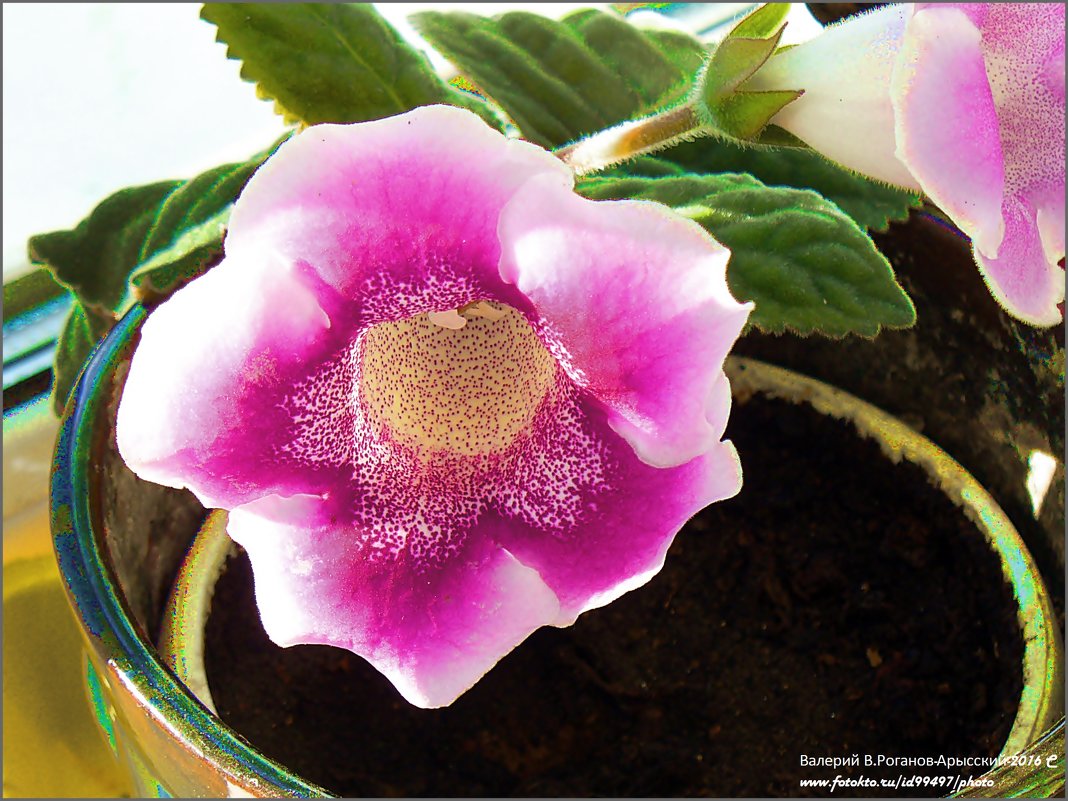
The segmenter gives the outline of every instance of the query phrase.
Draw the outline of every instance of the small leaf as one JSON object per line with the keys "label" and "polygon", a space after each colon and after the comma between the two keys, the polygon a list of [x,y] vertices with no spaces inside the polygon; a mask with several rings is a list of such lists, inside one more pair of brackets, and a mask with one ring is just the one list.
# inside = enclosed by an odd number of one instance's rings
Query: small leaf
{"label": "small leaf", "polygon": [[229,204],[218,212],[215,216],[181,232],[174,241],[137,266],[130,274],[129,281],[139,299],[150,301],[161,300],[185,283],[201,275],[222,257],[224,236],[231,209]]}
{"label": "small leaf", "polygon": [[[641,31],[642,35],[657,44],[661,51],[676,68],[688,92],[694,81],[697,72],[705,62],[708,52],[705,46],[694,37],[681,31],[652,29]],[[608,50],[597,50],[607,55]],[[662,99],[660,103],[666,102]]]}
{"label": "small leaf", "polygon": [[[599,67],[605,82],[600,102],[618,110],[634,107],[621,78],[610,73],[592,53],[584,52],[579,40],[569,29],[559,26],[551,37],[545,37],[546,31],[533,29],[542,18],[530,13],[515,12],[493,20],[466,13],[423,12],[411,18],[417,30],[506,111],[526,139],[545,146],[564,143],[585,133],[607,127],[615,119],[599,112],[585,100],[577,87],[569,85],[566,75],[593,75]],[[547,38],[556,46],[551,48],[562,58],[559,70],[549,70],[536,56],[516,41],[539,41],[545,47]],[[588,88],[596,86],[592,80]]]}
{"label": "small leaf", "polygon": [[771,56],[776,50],[782,32],[781,30],[771,38],[766,39],[729,36],[720,43],[712,53],[707,66],[700,79],[701,87],[701,95],[706,103],[712,105],[729,97],[741,87]]}
{"label": "small leaf", "polygon": [[615,74],[620,75],[641,102],[628,113],[638,113],[671,103],[687,94],[706,56],[704,46],[691,36],[680,32],[639,29],[617,15],[590,9],[570,13],[562,21],[579,35],[591,51]]}
{"label": "small leaf", "polygon": [[229,207],[252,175],[266,157],[266,153],[246,162],[225,165],[211,169],[182,184],[169,195],[162,205],[150,231],[144,240],[138,255],[138,263],[143,262],[153,254],[168,247],[186,231],[215,218],[222,209]]}
{"label": "small leaf", "polygon": [[600,171],[596,174],[598,178],[611,177],[646,177],[655,178],[670,176],[686,175],[687,171],[679,165],[672,161],[654,156],[639,156],[608,169]]}
{"label": "small leaf", "polygon": [[770,119],[788,104],[800,97],[802,91],[779,90],[781,91],[739,91],[732,94],[709,109],[712,113],[713,121],[717,129],[733,137],[744,140],[754,140],[768,125]]}
{"label": "small leaf", "polygon": [[491,19],[466,13],[432,11],[414,15],[411,20],[420,33],[508,114],[526,139],[546,147],[559,146],[686,96],[703,57],[702,44],[685,35],[643,32],[616,16],[597,11],[579,11],[558,22],[528,12],[511,12]]}
{"label": "small leaf", "polygon": [[662,202],[699,223],[732,252],[727,275],[731,291],[739,300],[752,300],[756,303],[751,321],[769,333],[791,330],[801,334],[819,333],[837,338],[851,333],[872,337],[883,327],[908,327],[916,321],[911,301],[894,279],[892,268],[867,235],[836,207],[812,191],[769,187],[749,175],[716,175],[655,178],[592,178],[579,181],[578,192],[592,199],[632,198]]}
{"label": "small leaf", "polygon": [[30,259],[48,266],[60,281],[71,289],[87,311],[117,319],[134,300],[129,291],[131,281],[143,294],[160,295],[204,271],[221,253],[222,236],[230,207],[253,172],[281,141],[246,162],[216,167],[188,181],[171,181],[124,189],[105,199],[75,229],[34,236],[29,241]]}
{"label": "small leaf", "polygon": [[[772,149],[740,146],[723,140],[706,138],[678,145],[657,155],[663,159],[669,159],[690,171],[698,173],[745,172],[751,174],[765,184],[815,190],[838,206],[861,226],[870,230],[885,231],[890,222],[907,220],[910,209],[920,206],[921,199],[917,194],[883,184],[845,170],[811,151],[803,149]],[[769,126],[766,133],[775,127]]]}
{"label": "small leaf", "polygon": [[70,288],[85,307],[97,313],[115,312],[126,304],[128,297],[127,277],[139,259],[142,246],[168,196],[180,185],[181,181],[166,181],[148,185],[124,189],[108,197],[72,230],[55,232],[34,236],[29,241],[30,261],[47,265],[59,281]]}
{"label": "small leaf", "polygon": [[791,3],[766,3],[747,16],[732,29],[729,36],[765,39],[773,37],[776,33],[780,32],[790,11]]}
{"label": "small leaf", "polygon": [[202,274],[223,256],[223,240],[232,205],[254,172],[291,134],[287,133],[274,142],[271,146],[247,161],[213,168],[186,182],[168,196],[142,246],[136,268],[130,273],[129,282],[140,300],[160,300],[190,280]]}
{"label": "small leaf", "polygon": [[446,103],[476,111],[497,128],[500,123],[484,102],[441,81],[424,55],[410,46],[369,4],[289,3],[206,3],[200,16],[217,27],[217,40],[228,45],[227,55],[242,62],[241,76],[257,85],[258,94],[274,101],[287,122],[301,122],[309,125],[323,122],[344,123],[368,121],[405,112],[423,104]]}
{"label": "small leaf", "polygon": [[57,415],[62,415],[75,382],[99,335],[93,329],[90,322],[90,315],[79,301],[75,300],[62,329],[56,347],[51,396],[52,407]]}

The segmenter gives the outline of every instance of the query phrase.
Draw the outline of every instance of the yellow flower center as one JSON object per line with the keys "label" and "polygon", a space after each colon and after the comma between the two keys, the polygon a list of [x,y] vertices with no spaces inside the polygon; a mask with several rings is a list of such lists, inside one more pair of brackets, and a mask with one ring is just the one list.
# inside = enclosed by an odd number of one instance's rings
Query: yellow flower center
{"label": "yellow flower center", "polygon": [[554,382],[557,364],[524,317],[511,306],[481,301],[453,311],[418,315],[401,321],[373,326],[364,337],[360,374],[361,399],[371,425],[387,427],[390,436],[403,445],[422,451],[446,451],[465,456],[496,454],[506,450],[531,423]]}

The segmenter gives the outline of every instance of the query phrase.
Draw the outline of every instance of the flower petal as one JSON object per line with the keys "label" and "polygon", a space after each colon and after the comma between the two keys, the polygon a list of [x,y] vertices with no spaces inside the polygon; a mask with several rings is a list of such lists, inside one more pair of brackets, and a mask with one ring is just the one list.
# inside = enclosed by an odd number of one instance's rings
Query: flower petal
{"label": "flower petal", "polygon": [[558,626],[570,625],[579,614],[606,604],[650,580],[661,569],[668,548],[685,522],[708,504],[734,496],[741,489],[742,477],[738,456],[731,442],[719,442],[691,461],[673,468],[654,468],[643,462],[613,434],[604,412],[593,398],[582,401],[585,430],[602,443],[604,453],[598,493],[592,494],[579,522],[552,532],[513,517],[488,517],[481,522],[481,533],[499,542],[524,564],[534,568],[560,600],[560,614],[552,623]]}
{"label": "flower petal", "polygon": [[[1065,271],[1050,256],[1046,246],[1047,238],[1052,240],[1057,234],[1048,234],[1044,239],[1041,227],[1047,225],[1046,231],[1056,227],[1057,222],[1049,223],[1049,215],[1035,211],[1034,205],[1025,198],[1011,197],[1006,199],[1002,211],[1006,225],[1005,238],[995,258],[987,257],[976,248],[974,254],[981,273],[995,299],[1008,311],[1018,318],[1035,326],[1048,326],[1060,324],[1062,317],[1058,304],[1064,300]],[[1062,199],[1059,220],[1059,260],[1064,254],[1063,236],[1064,224]]]}
{"label": "flower petal", "polygon": [[813,39],[774,55],[743,88],[756,91],[765,90],[802,89],[804,94],[781,110],[771,121],[789,131],[820,153],[846,167],[892,184],[918,190],[920,185],[895,154],[894,121],[889,95],[890,81],[909,11],[907,4],[892,4],[830,26]]}
{"label": "flower petal", "polygon": [[[742,482],[737,455],[730,443],[718,443],[707,453],[678,468],[658,469],[645,465],[608,425],[604,410],[596,400],[567,393],[545,410],[534,442],[516,449],[517,463],[506,460],[478,480],[487,497],[477,501],[442,482],[433,465],[408,465],[406,486],[397,487],[396,476],[368,470],[361,485],[332,496],[265,497],[231,511],[228,532],[248,550],[255,571],[257,600],[266,631],[278,644],[319,643],[348,648],[368,659],[411,703],[429,707],[449,704],[529,634],[542,625],[568,626],[582,612],[599,607],[646,582],[661,569],[668,546],[685,521],[708,503],[735,495]],[[373,505],[372,517],[358,512]]]}
{"label": "flower petal", "polygon": [[[572,173],[548,152],[524,142],[507,140],[469,112],[446,106],[432,106],[362,125],[315,125],[287,141],[254,175],[234,207],[223,262],[156,309],[145,323],[119,414],[119,448],[126,462],[148,480],[191,489],[206,506],[229,508],[266,494],[318,493],[337,483],[351,457],[352,439],[338,435],[351,416],[346,401],[324,395],[344,391],[348,349],[372,325],[488,299],[530,308],[527,300],[498,276],[497,216],[519,186],[534,175],[563,187],[572,185]],[[320,428],[332,433],[318,439],[319,454],[290,441],[298,412],[333,415]],[[293,409],[294,386],[304,388],[300,410]]]}
{"label": "flower petal", "polygon": [[231,509],[229,532],[251,554],[264,627],[279,644],[329,643],[365,656],[416,705],[448,704],[539,625],[560,625],[650,579],[684,520],[708,503],[736,493],[742,480],[734,448],[720,441],[731,401],[722,362],[749,314],[728,292],[724,272],[728,253],[697,226],[649,203],[592,203],[571,194],[572,174],[547,152],[494,134],[472,115],[452,109],[424,108],[396,118],[354,126],[315,126],[291,140],[253,177],[234,210],[223,263],[151,314],[120,407],[120,446],[132,467],[147,478],[193,489],[205,504]]}
{"label": "flower petal", "polygon": [[1000,209],[1006,180],[997,111],[986,71],[980,31],[963,11],[957,9],[935,7],[918,10],[908,22],[899,63],[893,74],[892,93],[898,142],[897,155],[913,173],[926,193],[972,238],[979,252],[995,255],[1005,233]]}
{"label": "flower petal", "polygon": [[977,263],[992,293],[1008,312],[1034,325],[1055,325],[1061,318],[1056,304],[1063,298],[1063,270],[1056,264],[1064,256],[1064,4],[923,4],[909,23],[901,73],[895,75],[895,100],[903,157],[928,193],[973,240]]}
{"label": "flower petal", "polygon": [[1036,221],[1045,257],[1048,264],[1054,265],[1065,257],[1065,199],[1063,194],[1055,191],[1045,201],[1039,203]]}
{"label": "flower petal", "polygon": [[272,496],[231,511],[228,532],[247,549],[254,568],[256,597],[266,631],[273,640],[283,646],[304,643],[331,645],[350,649],[368,659],[412,705],[429,708],[447,705],[471,686],[504,655],[536,629],[558,616],[558,600],[533,570],[520,564],[511,554],[484,538],[471,536],[449,562],[437,570],[421,570],[411,560],[389,561],[370,559],[349,525],[331,523],[331,504],[313,498]]}
{"label": "flower petal", "polygon": [[501,276],[530,299],[538,319],[532,322],[576,384],[592,393],[610,409],[609,425],[632,445],[641,459],[658,467],[680,465],[709,450],[721,438],[729,409],[729,389],[721,369],[724,358],[743,327],[752,305],[735,302],[727,287],[724,268],[730,253],[694,223],[672,214],[657,204],[638,201],[588,201],[550,181],[538,178],[527,183],[503,211],[499,228],[502,245]]}
{"label": "flower petal", "polygon": [[574,181],[571,171],[550,153],[527,142],[506,139],[469,112],[448,106],[425,106],[397,116],[356,125],[315,125],[288,141],[255,173],[232,212],[226,250],[275,253],[288,261],[307,263],[340,298],[355,328],[432,311],[446,311],[484,297],[515,305],[522,300],[500,283],[496,270],[500,248],[496,233],[498,213],[522,184],[537,174],[569,189]]}
{"label": "flower petal", "polygon": [[339,346],[329,319],[298,269],[267,259],[239,265],[233,258],[181,290],[149,315],[142,329],[118,410],[117,443],[124,462],[142,478],[176,488],[189,487],[207,507],[226,507],[272,491],[290,492],[328,486],[338,477],[315,471],[292,471],[270,457],[289,423],[288,415],[275,404],[285,388],[305,377],[313,364]]}

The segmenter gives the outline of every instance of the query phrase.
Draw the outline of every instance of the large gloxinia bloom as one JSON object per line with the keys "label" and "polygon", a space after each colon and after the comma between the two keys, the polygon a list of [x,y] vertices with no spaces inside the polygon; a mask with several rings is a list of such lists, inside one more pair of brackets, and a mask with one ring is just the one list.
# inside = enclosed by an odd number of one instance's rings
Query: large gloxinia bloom
{"label": "large gloxinia bloom", "polygon": [[118,446],[128,465],[146,480],[191,489],[206,506],[229,509],[229,533],[251,555],[259,610],[268,635],[279,644],[317,643],[345,647],[368,659],[413,705],[448,705],[540,625],[560,626],[646,582],[660,569],[674,534],[700,508],[738,492],[742,478],[736,451],[723,437],[731,395],[721,364],[750,313],[729,294],[724,273],[729,253],[697,225],[656,204],[636,201],[592,202],[573,194],[571,171],[542,148],[501,136],[468,111],[432,105],[389,119],[354,125],[314,125],[290,140],[253,176],[233,210],[222,263],[153,311],[145,323],[118,412]]}
{"label": "large gloxinia bloom", "polygon": [[751,81],[753,89],[794,88],[806,92],[772,119],[831,159],[869,176],[925,192],[972,239],[975,258],[990,291],[1009,313],[1034,325],[1055,325],[1062,319],[1058,304],[1064,298],[1065,212],[1065,5],[1060,3],[947,4],[921,3],[888,6],[830,27],[813,40],[774,56]]}

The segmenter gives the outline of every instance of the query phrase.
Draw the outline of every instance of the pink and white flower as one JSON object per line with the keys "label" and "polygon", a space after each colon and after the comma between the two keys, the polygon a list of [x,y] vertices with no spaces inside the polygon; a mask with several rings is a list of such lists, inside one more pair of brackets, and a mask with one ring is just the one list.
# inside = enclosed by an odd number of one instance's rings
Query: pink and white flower
{"label": "pink and white flower", "polygon": [[921,3],[890,5],[830,27],[813,40],[775,55],[750,82],[751,89],[802,88],[805,93],[771,119],[821,153],[851,169],[885,181],[925,192],[972,239],[975,259],[993,295],[1011,315],[1042,327],[1059,323],[1064,292],[1065,218],[1065,103],[1064,82],[1065,6],[1060,3],[1006,3],[984,4]]}
{"label": "pink and white flower", "polygon": [[118,412],[118,445],[127,465],[149,481],[191,489],[206,506],[229,509],[229,534],[250,553],[263,626],[278,644],[319,643],[347,648],[370,660],[413,705],[447,706],[535,629],[562,625],[646,582],[660,569],[675,533],[700,508],[738,492],[742,478],[736,451],[723,438],[731,395],[721,366],[751,309],[731,298],[724,276],[729,253],[698,226],[657,204],[635,201],[591,202],[572,193],[572,173],[548,152],[522,141],[506,140],[469,112],[436,105],[363,125],[315,125],[288,141],[253,177],[233,210],[223,262],[155,310],[145,322]]}

